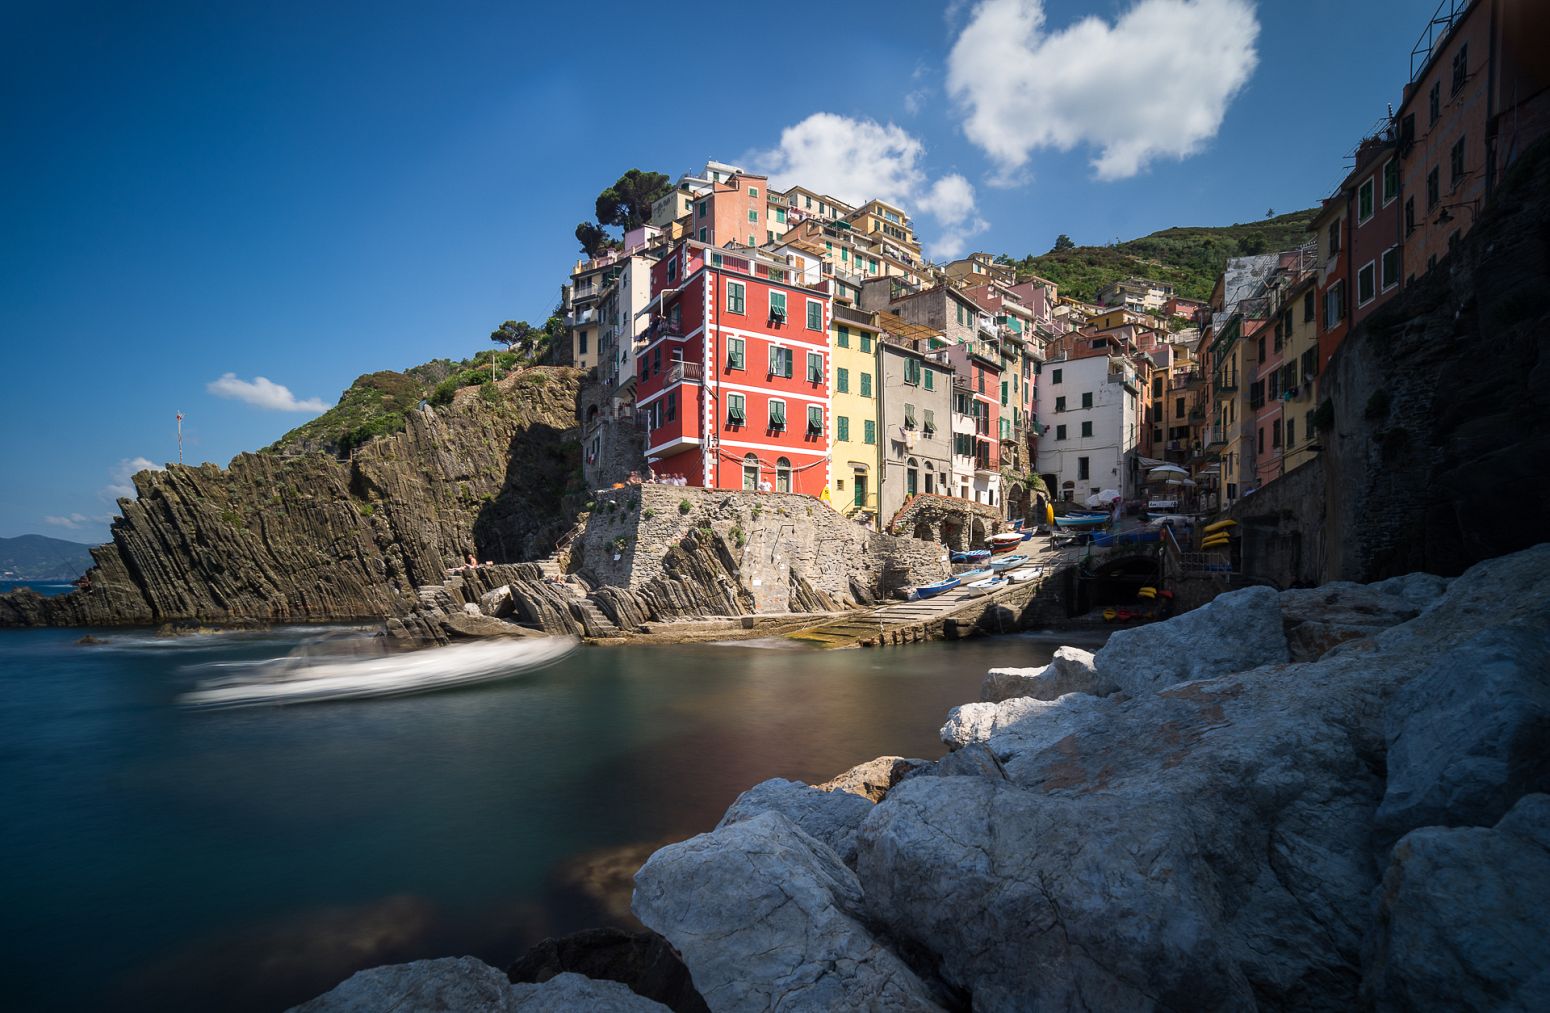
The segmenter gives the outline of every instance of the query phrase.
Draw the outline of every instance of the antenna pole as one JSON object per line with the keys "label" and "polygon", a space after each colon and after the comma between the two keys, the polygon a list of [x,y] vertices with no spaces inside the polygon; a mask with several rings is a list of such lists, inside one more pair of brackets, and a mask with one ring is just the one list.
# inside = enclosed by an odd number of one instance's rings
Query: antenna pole
{"label": "antenna pole", "polygon": [[183,451],[182,422],[184,417],[182,412],[176,413],[177,431],[178,453],[178,462],[181,466],[183,462]]}

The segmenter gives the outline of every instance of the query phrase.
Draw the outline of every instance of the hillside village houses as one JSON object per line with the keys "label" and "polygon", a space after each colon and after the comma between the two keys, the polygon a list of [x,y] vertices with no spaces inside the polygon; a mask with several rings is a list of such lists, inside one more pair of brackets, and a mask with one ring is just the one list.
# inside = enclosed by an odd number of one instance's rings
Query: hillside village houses
{"label": "hillside village houses", "polygon": [[[616,482],[619,462],[644,460],[654,476],[712,488],[781,490],[813,495],[861,523],[885,527],[914,496],[944,496],[980,503],[1010,520],[1031,516],[1045,497],[1078,502],[1109,488],[1131,501],[1160,495],[1200,509],[1223,509],[1318,456],[1321,373],[1350,329],[1438,264],[1469,229],[1481,203],[1527,143],[1550,128],[1550,92],[1523,88],[1530,57],[1508,35],[1542,29],[1549,15],[1497,0],[1449,0],[1421,37],[1399,111],[1359,144],[1341,182],[1319,208],[1304,246],[1230,259],[1206,302],[1181,297],[1167,284],[1144,278],[1122,278],[1093,293],[1067,293],[984,252],[936,266],[925,258],[906,209],[876,198],[857,206],[803,185],[773,190],[767,177],[711,160],[655,202],[649,222],[596,258],[576,263],[562,292],[574,364],[595,371],[598,388],[583,425],[589,479]],[[1163,462],[1184,466],[1191,477],[1181,488],[1147,488],[1147,471]]]}

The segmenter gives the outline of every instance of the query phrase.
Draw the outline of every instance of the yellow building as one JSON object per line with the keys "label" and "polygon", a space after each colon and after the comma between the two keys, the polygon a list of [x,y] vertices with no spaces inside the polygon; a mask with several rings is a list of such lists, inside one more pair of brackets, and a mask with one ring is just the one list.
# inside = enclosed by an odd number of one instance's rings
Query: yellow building
{"label": "yellow building", "polygon": [[878,517],[883,466],[878,395],[880,386],[879,329],[872,323],[873,315],[835,304],[831,338],[832,361],[831,394],[832,416],[834,421],[829,480],[831,505],[841,513],[859,520],[869,519],[880,524]]}
{"label": "yellow building", "polygon": [[1290,471],[1316,457],[1318,453],[1318,434],[1315,430],[1314,415],[1318,404],[1315,393],[1318,364],[1316,273],[1310,271],[1289,287],[1277,291],[1273,309],[1277,314],[1283,342],[1284,370],[1290,370],[1295,383],[1282,383],[1284,434],[1283,471]]}
{"label": "yellow building", "polygon": [[899,260],[912,264],[918,262],[921,256],[920,246],[915,237],[910,219],[901,209],[882,201],[873,199],[846,218],[852,229],[869,240],[881,244],[885,253]]}

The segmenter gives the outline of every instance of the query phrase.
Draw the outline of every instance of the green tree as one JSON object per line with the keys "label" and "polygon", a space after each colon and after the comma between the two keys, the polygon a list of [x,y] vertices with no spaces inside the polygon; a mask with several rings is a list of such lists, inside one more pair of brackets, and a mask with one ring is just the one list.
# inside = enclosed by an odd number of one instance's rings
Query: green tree
{"label": "green tree", "polygon": [[1076,245],[1072,239],[1066,234],[1059,234],[1051,251],[1053,253],[1071,249],[1074,249]]}
{"label": "green tree", "polygon": [[490,334],[490,341],[506,344],[508,351],[522,354],[525,358],[535,351],[543,332],[531,327],[528,323],[508,320],[504,322]]}
{"label": "green tree", "polygon": [[594,222],[582,222],[576,227],[575,235],[583,250],[589,258],[596,258],[618,242],[605,230]]}
{"label": "green tree", "polygon": [[672,187],[668,175],[631,168],[612,185],[598,195],[595,207],[597,222],[603,226],[616,226],[626,231],[640,227],[648,221],[654,201],[670,191]]}

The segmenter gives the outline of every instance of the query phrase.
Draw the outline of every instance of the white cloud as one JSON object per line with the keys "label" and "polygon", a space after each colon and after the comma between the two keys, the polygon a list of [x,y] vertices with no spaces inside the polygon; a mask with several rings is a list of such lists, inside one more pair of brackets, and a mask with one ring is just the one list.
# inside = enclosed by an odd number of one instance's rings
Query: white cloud
{"label": "white cloud", "polygon": [[44,523],[69,529],[77,529],[84,524],[93,523],[95,519],[79,513],[73,513],[67,516],[48,515],[43,518]]}
{"label": "white cloud", "polygon": [[207,384],[207,391],[220,397],[238,400],[266,410],[292,412],[322,413],[329,407],[318,397],[299,401],[287,387],[260,376],[251,381],[240,380],[233,372],[227,372],[222,377]]}
{"label": "white cloud", "polygon": [[132,480],[133,475],[144,470],[164,470],[163,466],[157,464],[142,456],[122,459],[110,470],[110,483],[101,489],[102,495],[115,502],[118,498],[133,497],[135,492]]}
{"label": "white cloud", "polygon": [[1100,149],[1093,162],[1098,178],[1108,180],[1132,177],[1157,158],[1182,158],[1195,153],[1218,132],[1227,105],[1247,82],[1257,62],[1255,46],[1259,28],[1251,0],[1140,0],[1113,23],[1091,16],[1058,31],[1046,32],[1043,0],[982,0],[953,46],[948,63],[947,92],[965,109],[965,135],[995,161],[998,171],[991,183],[1007,184],[1023,178],[1030,153],[1041,147],[1067,151],[1082,143]]}
{"label": "white cloud", "polygon": [[945,229],[942,238],[927,245],[930,255],[938,257],[957,257],[967,237],[987,226],[977,215],[973,186],[956,173],[930,182],[922,163],[926,149],[919,140],[899,126],[826,113],[816,113],[782,131],[778,148],[750,155],[748,161],[770,175],[772,185],[782,189],[798,183],[856,206],[875,198],[931,215]]}

